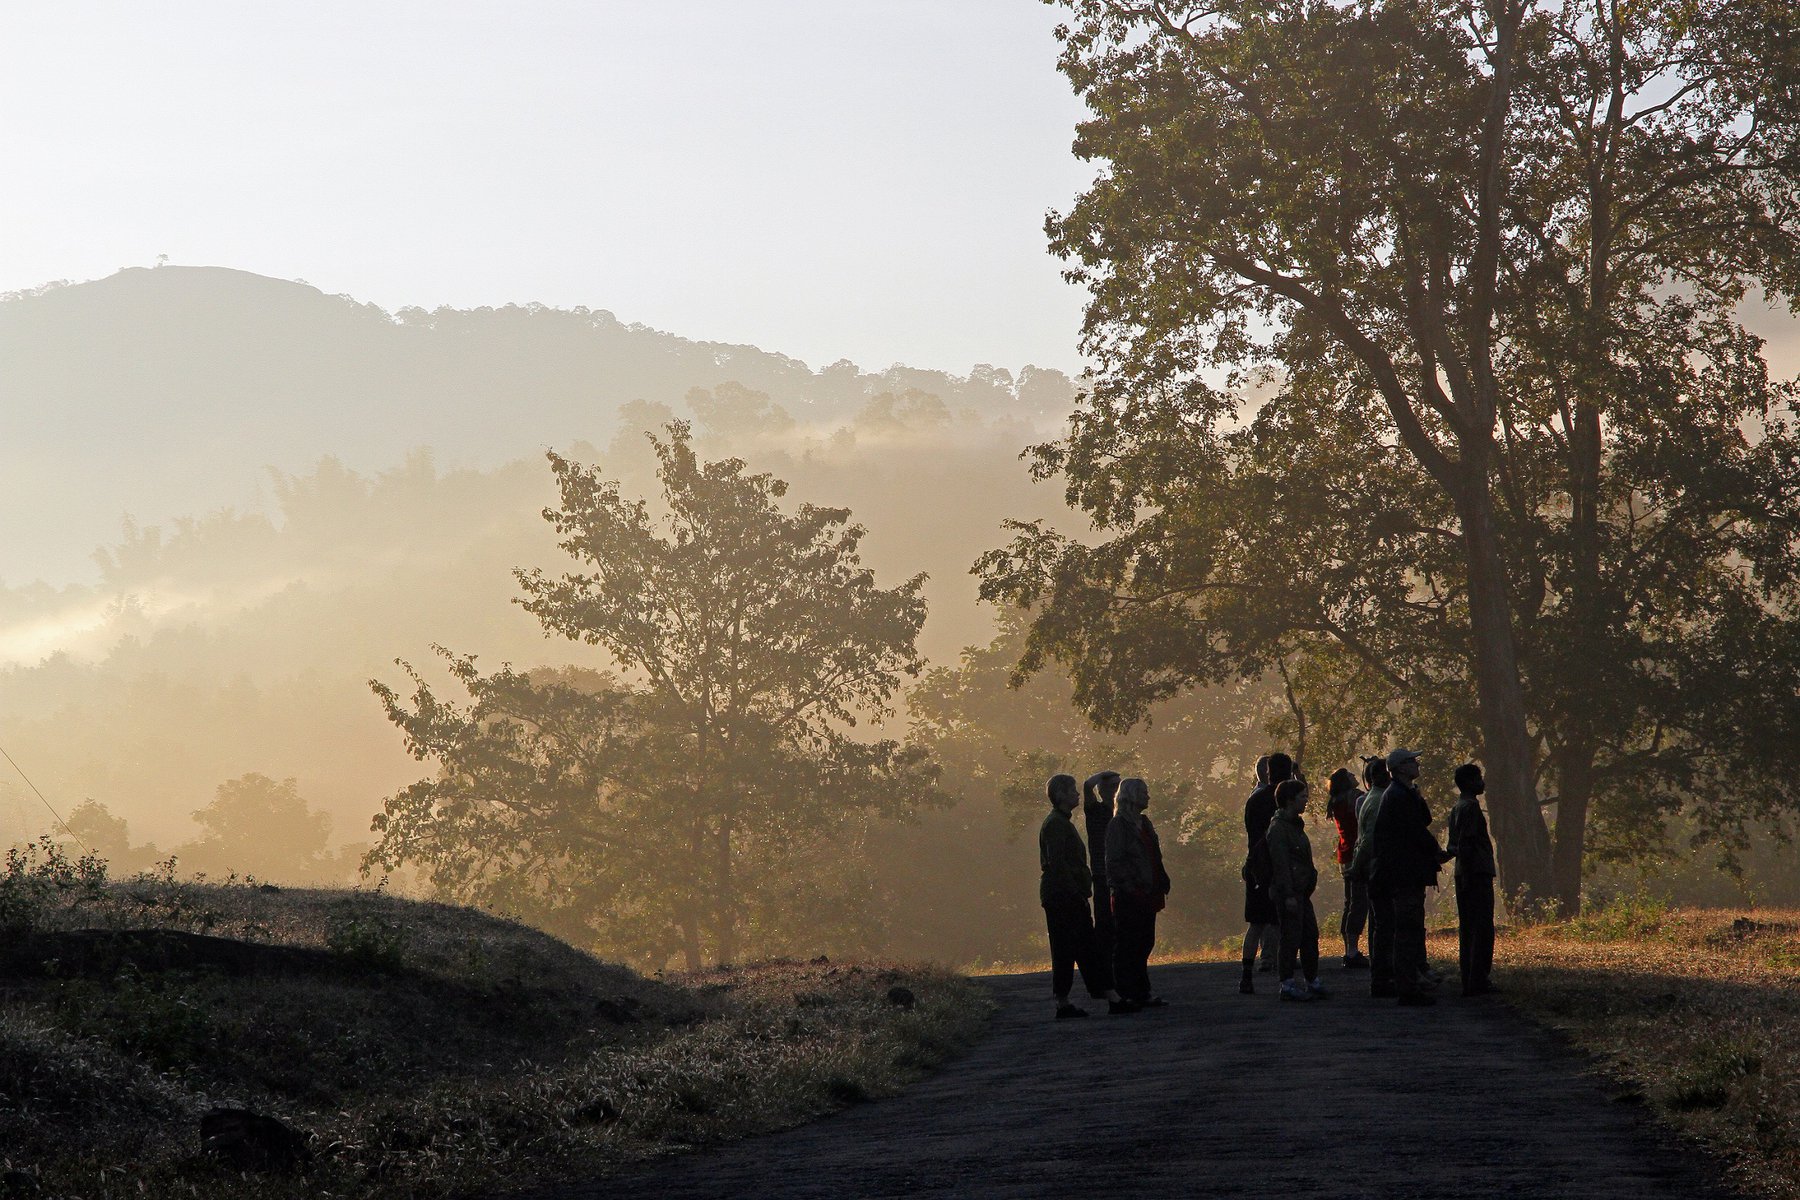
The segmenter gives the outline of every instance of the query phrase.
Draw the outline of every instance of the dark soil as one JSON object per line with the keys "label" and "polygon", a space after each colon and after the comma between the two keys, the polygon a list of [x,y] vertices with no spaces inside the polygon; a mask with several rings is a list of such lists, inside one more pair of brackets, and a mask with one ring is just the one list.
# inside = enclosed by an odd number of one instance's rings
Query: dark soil
{"label": "dark soil", "polygon": [[1044,974],[988,979],[998,1009],[990,1036],[971,1053],[894,1099],[866,1104],[792,1130],[693,1154],[590,1184],[543,1193],[542,1199],[655,1198],[1048,1197],[1060,1195],[1469,1200],[1526,1197],[1566,1200],[1711,1200],[1727,1195],[1714,1162],[1673,1142],[1630,1095],[1609,1087],[1576,1056],[1492,997],[1466,1000],[1447,994],[1434,1009],[1404,1009],[1367,997],[1367,974],[1326,969],[1331,1000],[1302,1004],[1277,1002],[1271,975],[1257,976],[1259,996],[1239,996],[1235,965],[1153,967],[1153,981],[1172,1006],[1128,1017],[1107,1017],[1101,1002],[1090,1019],[1054,1021]]}

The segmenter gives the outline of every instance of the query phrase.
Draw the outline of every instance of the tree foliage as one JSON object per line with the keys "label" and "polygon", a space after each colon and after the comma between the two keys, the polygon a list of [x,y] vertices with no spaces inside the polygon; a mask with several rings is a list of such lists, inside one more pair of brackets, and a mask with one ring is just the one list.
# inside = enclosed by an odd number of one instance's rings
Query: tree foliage
{"label": "tree foliage", "polygon": [[[1030,524],[980,564],[986,594],[1035,609],[1026,670],[1054,656],[1071,664],[1083,707],[1116,729],[1182,689],[1287,667],[1335,752],[1405,738],[1487,758],[1503,884],[1574,902],[1591,812],[1614,850],[1646,845],[1671,810],[1689,803],[1718,837],[1786,802],[1755,766],[1798,728],[1800,449],[1788,385],[1771,380],[1737,309],[1754,288],[1793,297],[1800,267],[1800,47],[1784,5],[1547,0],[1181,3],[1068,0],[1062,67],[1092,109],[1075,147],[1105,171],[1049,233],[1091,295],[1083,335],[1100,371],[1063,440],[1035,449],[1035,472],[1066,479],[1070,503],[1093,516],[1104,537],[1088,546]],[[1558,794],[1554,850],[1537,797]]]}
{"label": "tree foliage", "polygon": [[654,442],[662,493],[659,512],[588,467],[551,454],[562,506],[544,513],[581,569],[556,576],[521,569],[522,603],[551,632],[604,648],[619,673],[479,671],[472,658],[444,655],[469,703],[443,701],[416,672],[410,707],[380,682],[374,688],[416,758],[438,763],[438,772],[387,801],[376,861],[420,863],[445,893],[488,902],[652,962],[680,952],[691,965],[830,938],[838,924],[875,919],[858,848],[874,817],[899,815],[935,798],[935,772],[924,756],[891,740],[853,737],[858,722],[887,717],[900,680],[922,669],[914,643],[924,618],[923,575],[882,590],[858,558],[862,531],[843,509],[780,505],[787,485],[734,459],[701,462],[682,423]]}

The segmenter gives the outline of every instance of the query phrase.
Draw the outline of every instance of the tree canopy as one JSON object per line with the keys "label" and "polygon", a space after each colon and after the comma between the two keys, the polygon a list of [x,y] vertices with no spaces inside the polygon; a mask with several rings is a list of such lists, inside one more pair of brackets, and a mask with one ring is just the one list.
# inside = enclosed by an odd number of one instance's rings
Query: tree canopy
{"label": "tree canopy", "polygon": [[[1756,289],[1787,299],[1800,290],[1800,44],[1782,5],[1715,2],[1621,6],[1597,0],[1132,3],[1068,0],[1061,66],[1091,108],[1075,149],[1104,167],[1094,186],[1049,225],[1053,245],[1091,292],[1083,341],[1100,368],[1064,439],[1035,449],[1037,474],[1060,477],[1102,536],[1083,544],[1031,523],[979,564],[985,595],[1033,609],[1027,670],[1054,656],[1072,666],[1079,702],[1101,722],[1126,728],[1156,700],[1200,684],[1288,668],[1336,751],[1402,737],[1487,760],[1503,884],[1511,893],[1576,902],[1591,811],[1616,846],[1654,837],[1668,811],[1693,804],[1716,837],[1786,802],[1759,764],[1800,727],[1799,593],[1800,451],[1788,384],[1771,380],[1738,307]],[[1541,794],[1558,797],[1554,844],[1542,813]]]}
{"label": "tree canopy", "polygon": [[891,740],[853,737],[858,722],[887,717],[900,680],[922,669],[914,641],[925,616],[922,575],[885,590],[859,562],[862,531],[845,510],[806,504],[784,510],[785,483],[736,459],[701,462],[679,421],[654,441],[662,493],[657,511],[593,469],[551,454],[562,506],[544,513],[581,569],[559,575],[520,569],[521,603],[551,632],[605,648],[619,673],[479,671],[473,659],[445,653],[453,676],[471,698],[467,706],[441,700],[416,671],[411,707],[383,683],[372,685],[416,758],[437,763],[437,773],[387,800],[375,861],[420,863],[446,893],[484,900],[647,960],[730,961],[747,945],[763,953],[832,934],[826,926],[807,927],[822,908],[843,917],[871,901],[854,863],[868,817],[900,814],[936,798],[934,770],[924,756]]}

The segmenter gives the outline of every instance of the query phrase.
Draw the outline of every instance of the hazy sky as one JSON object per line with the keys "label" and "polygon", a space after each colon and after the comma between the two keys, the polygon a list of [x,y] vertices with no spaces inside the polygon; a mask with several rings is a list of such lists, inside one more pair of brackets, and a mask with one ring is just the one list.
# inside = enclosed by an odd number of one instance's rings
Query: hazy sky
{"label": "hazy sky", "polygon": [[896,361],[963,372],[976,361],[1073,367],[1080,300],[1044,249],[1043,212],[1067,204],[1089,174],[1067,151],[1080,107],[1054,68],[1056,11],[1032,0],[616,0],[245,3],[241,0],[57,3],[0,6],[0,291],[155,262],[236,266],[395,307],[527,302],[589,306],[691,337],[759,344],[819,366],[843,356],[875,369]]}

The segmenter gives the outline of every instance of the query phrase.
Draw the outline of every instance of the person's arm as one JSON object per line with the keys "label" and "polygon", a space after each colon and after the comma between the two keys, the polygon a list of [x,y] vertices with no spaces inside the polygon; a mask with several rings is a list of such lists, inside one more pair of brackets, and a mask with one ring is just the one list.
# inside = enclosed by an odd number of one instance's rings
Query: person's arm
{"label": "person's arm", "polygon": [[1460,801],[1451,808],[1448,818],[1445,851],[1450,858],[1458,857],[1465,807]]}

